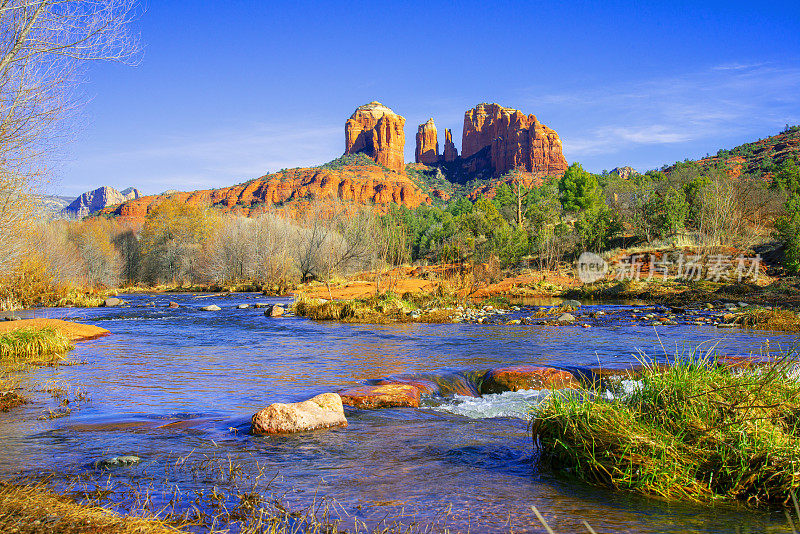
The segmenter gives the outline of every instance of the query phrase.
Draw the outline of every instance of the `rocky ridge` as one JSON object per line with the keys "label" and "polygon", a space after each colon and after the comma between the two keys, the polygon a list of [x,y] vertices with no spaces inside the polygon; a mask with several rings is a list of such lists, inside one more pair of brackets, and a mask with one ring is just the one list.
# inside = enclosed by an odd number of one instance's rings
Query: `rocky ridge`
{"label": "rocky ridge", "polygon": [[[800,126],[787,127],[782,133],[753,142],[740,145],[731,149],[721,149],[713,156],[707,156],[691,162],[707,169],[718,167],[723,168],[731,178],[736,178],[743,174],[750,174],[770,180],[780,164],[787,159],[800,157]],[[668,173],[685,163],[680,163],[661,169]]]}
{"label": "rocky ridge", "polygon": [[395,173],[371,162],[349,157],[340,159],[320,167],[291,169],[263,176],[245,183],[224,188],[146,196],[103,210],[103,214],[142,219],[156,206],[168,198],[193,205],[211,206],[225,213],[234,212],[251,216],[255,211],[291,202],[315,199],[336,199],[361,203],[373,203],[380,208],[393,203],[413,208],[422,204],[431,202],[430,197],[422,192],[416,184],[403,174]]}
{"label": "rocky ridge", "polygon": [[72,202],[61,210],[60,214],[67,217],[81,218],[93,213],[115,205],[140,198],[140,194],[138,190],[133,188],[128,188],[121,192],[112,187],[104,186],[93,191],[85,192]]}

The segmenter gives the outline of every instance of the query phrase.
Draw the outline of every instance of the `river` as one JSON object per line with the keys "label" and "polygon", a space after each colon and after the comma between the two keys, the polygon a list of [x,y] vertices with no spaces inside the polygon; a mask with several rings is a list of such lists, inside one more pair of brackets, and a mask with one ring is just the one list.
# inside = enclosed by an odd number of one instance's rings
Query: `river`
{"label": "river", "polygon": [[[84,386],[92,400],[63,418],[38,420],[48,401],[43,393],[27,406],[1,415],[0,473],[82,473],[119,482],[147,481],[166,503],[171,483],[186,491],[210,491],[216,480],[173,468],[184,458],[232,458],[274,480],[258,491],[278,492],[292,505],[303,506],[323,496],[333,499],[347,522],[356,517],[370,524],[386,518],[425,524],[442,520],[458,532],[544,532],[530,509],[535,504],[556,532],[585,532],[579,522],[584,519],[598,532],[668,533],[786,532],[784,514],[729,506],[678,505],[599,488],[537,468],[525,418],[538,393],[515,393],[476,399],[449,397],[424,399],[421,409],[347,410],[348,427],[286,436],[255,436],[249,433],[250,416],[272,402],[291,402],[380,378],[401,376],[456,377],[508,364],[530,363],[574,369],[623,368],[635,364],[642,353],[656,359],[701,345],[727,355],[744,355],[794,344],[796,336],[740,329],[719,329],[709,325],[654,326],[628,319],[643,308],[632,304],[584,306],[584,311],[603,310],[608,314],[587,329],[576,326],[522,326],[463,324],[362,325],[316,322],[297,317],[267,318],[261,308],[237,309],[238,304],[289,302],[288,298],[269,298],[254,294],[216,295],[122,295],[131,306],[118,308],[30,310],[16,315],[75,319],[107,328],[112,335],[78,344],[70,356],[84,364],[35,370],[37,381]],[[99,472],[94,462],[120,454],[141,457],[140,464]],[[201,311],[208,304],[218,304],[222,311]],[[525,317],[529,307],[506,317]],[[180,309],[166,308],[169,301],[179,302]],[[186,498],[177,507],[190,505]]]}

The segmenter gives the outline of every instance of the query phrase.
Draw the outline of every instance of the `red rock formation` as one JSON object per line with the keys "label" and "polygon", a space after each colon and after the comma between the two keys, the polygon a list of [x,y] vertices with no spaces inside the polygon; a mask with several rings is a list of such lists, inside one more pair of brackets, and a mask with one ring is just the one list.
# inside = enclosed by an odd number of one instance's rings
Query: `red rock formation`
{"label": "red rock formation", "polygon": [[105,209],[100,213],[142,219],[156,206],[167,198],[195,205],[213,206],[224,213],[233,212],[249,215],[258,210],[276,205],[313,198],[328,199],[338,199],[360,203],[376,204],[380,208],[394,203],[413,208],[432,199],[407,177],[374,165],[350,165],[335,169],[317,168],[299,168],[268,175],[245,183],[225,188],[140,197],[117,206]]}
{"label": "red rock formation", "polygon": [[[560,139],[555,131],[539,122],[534,115],[525,115],[520,111],[493,104],[483,103],[469,110],[465,114],[462,142],[462,158],[466,159],[476,155],[485,148],[490,147],[488,164],[495,175],[499,175],[516,168],[541,176],[562,174],[568,166],[562,152],[562,145]],[[468,168],[474,171],[486,163],[480,160]]]}
{"label": "red rock formation", "polygon": [[366,409],[396,407],[419,407],[421,393],[420,388],[413,385],[396,383],[373,386],[361,386],[338,392],[343,404],[358,408]]}
{"label": "red rock formation", "polygon": [[430,165],[435,165],[439,160],[439,148],[437,134],[437,130],[433,118],[430,118],[425,124],[419,125],[416,139],[415,162]]}
{"label": "red rock formation", "polygon": [[576,389],[582,388],[581,384],[571,372],[551,368],[526,365],[519,365],[510,367],[491,370],[486,373],[481,382],[480,390],[482,394],[533,389],[546,389],[550,388],[561,389],[565,388]]}
{"label": "red rock formation", "polygon": [[443,158],[445,162],[450,162],[455,161],[458,157],[458,152],[452,140],[452,133],[450,129],[445,129],[445,140],[444,147]]}
{"label": "red rock formation", "polygon": [[345,130],[346,143],[345,154],[364,153],[377,162],[397,172],[404,172],[404,148],[405,142],[404,131],[405,117],[395,114],[392,110],[378,102],[372,102],[356,109],[352,116],[346,121]]}

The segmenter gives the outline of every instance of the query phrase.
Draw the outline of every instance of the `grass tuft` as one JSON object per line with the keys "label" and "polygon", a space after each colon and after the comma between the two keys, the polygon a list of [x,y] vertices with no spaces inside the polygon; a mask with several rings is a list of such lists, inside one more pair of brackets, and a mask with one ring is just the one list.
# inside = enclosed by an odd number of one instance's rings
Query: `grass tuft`
{"label": "grass tuft", "polygon": [[18,364],[22,363],[38,365],[51,365],[63,361],[63,354],[73,348],[73,344],[60,332],[53,328],[22,328],[0,333],[0,361],[7,364]]}
{"label": "grass tuft", "polygon": [[762,329],[781,331],[795,332],[800,331],[800,316],[796,313],[790,310],[782,309],[754,309],[738,314],[734,320],[738,324],[748,327]]}
{"label": "grass tuft", "polygon": [[792,351],[766,367],[739,372],[717,365],[710,354],[679,357],[668,367],[648,365],[642,370],[639,389],[622,398],[607,400],[600,396],[587,397],[576,394],[554,395],[541,405],[531,427],[542,464],[565,470],[589,482],[674,500],[705,502],[718,499],[743,501],[753,505],[787,504],[800,486],[800,385],[795,376],[798,364],[796,352]]}
{"label": "grass tuft", "polygon": [[33,533],[56,532],[65,534],[92,533],[137,534],[161,534],[183,532],[155,519],[133,517],[122,517],[112,511],[99,507],[79,504],[67,497],[52,493],[45,485],[20,485],[2,484],[0,488],[0,531],[24,534]]}

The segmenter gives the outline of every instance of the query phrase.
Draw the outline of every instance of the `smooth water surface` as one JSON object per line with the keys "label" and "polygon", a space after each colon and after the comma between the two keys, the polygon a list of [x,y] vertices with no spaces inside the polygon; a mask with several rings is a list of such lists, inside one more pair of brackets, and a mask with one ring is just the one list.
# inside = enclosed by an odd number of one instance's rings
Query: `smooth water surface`
{"label": "smooth water surface", "polygon": [[[537,505],[557,532],[581,532],[580,520],[585,519],[599,532],[785,532],[782,514],[720,507],[673,505],[593,487],[537,469],[525,415],[541,393],[524,392],[479,398],[447,397],[425,399],[421,409],[347,410],[348,427],[287,436],[261,437],[248,433],[251,414],[273,402],[289,402],[391,376],[459,377],[507,364],[530,363],[574,369],[627,367],[644,354],[657,359],[699,345],[730,355],[743,355],[793,345],[797,336],[690,325],[651,327],[628,318],[642,308],[628,305],[585,306],[583,311],[604,310],[610,315],[590,328],[461,324],[356,325],[311,321],[296,317],[267,318],[261,309],[237,309],[235,305],[289,301],[246,294],[220,296],[194,295],[124,295],[131,306],[119,308],[35,310],[35,315],[79,320],[109,329],[112,335],[79,344],[70,356],[85,364],[36,370],[38,380],[86,387],[92,401],[65,418],[38,421],[44,400],[3,416],[0,471],[7,474],[21,471],[93,472],[96,460],[130,453],[142,457],[141,465],[113,470],[110,476],[132,480],[148,471],[163,473],[179,456],[210,454],[254,463],[275,478],[269,488],[302,506],[321,494],[335,499],[347,514],[372,522],[389,516],[422,523],[436,520],[446,511],[448,525],[463,532],[543,532],[530,509]],[[210,482],[172,472],[174,484],[201,489]],[[199,307],[214,303],[223,311],[202,311]],[[166,308],[170,300],[182,304],[181,309]],[[526,308],[508,318],[531,314]]]}

